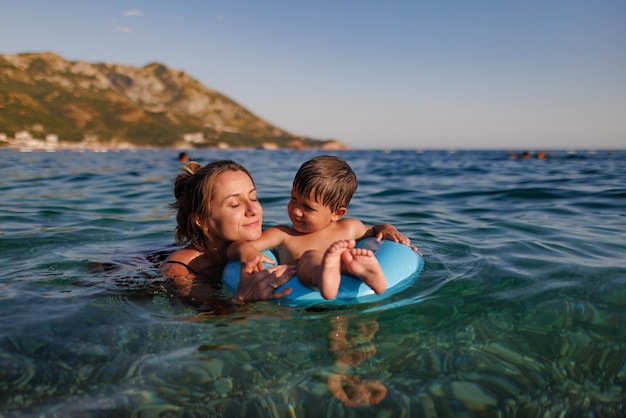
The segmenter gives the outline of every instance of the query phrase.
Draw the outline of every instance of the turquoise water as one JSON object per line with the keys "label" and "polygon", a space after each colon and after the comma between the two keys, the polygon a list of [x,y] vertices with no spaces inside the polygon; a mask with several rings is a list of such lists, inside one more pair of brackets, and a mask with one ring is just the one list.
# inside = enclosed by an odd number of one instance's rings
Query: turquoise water
{"label": "turquoise water", "polygon": [[[510,158],[505,152],[350,151],[339,154],[350,163],[361,181],[348,213],[371,224],[391,222],[410,237],[424,255],[425,267],[414,286],[380,302],[357,305],[287,307],[265,302],[220,315],[203,314],[167,293],[148,254],[171,248],[175,220],[167,205],[172,201],[172,181],[179,167],[175,151],[23,153],[4,149],[0,156],[0,417],[189,417],[242,416],[287,417],[626,416],[626,152],[550,152],[548,160]],[[287,222],[286,207],[293,173],[316,152],[246,150],[230,151],[201,150],[191,153],[200,162],[229,157],[247,166],[255,178],[268,225]],[[360,387],[370,393],[368,406],[349,406],[329,392],[329,380],[357,399],[351,388]],[[97,266],[116,266],[102,271]]]}

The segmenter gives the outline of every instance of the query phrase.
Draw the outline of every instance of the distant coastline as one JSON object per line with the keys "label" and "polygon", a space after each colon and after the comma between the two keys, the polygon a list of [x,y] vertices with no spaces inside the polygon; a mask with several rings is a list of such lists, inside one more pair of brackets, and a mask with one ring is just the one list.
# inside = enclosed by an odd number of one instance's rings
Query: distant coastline
{"label": "distant coastline", "polygon": [[[5,148],[20,150],[43,151],[61,151],[65,150],[78,151],[101,151],[124,150],[159,149],[174,149],[179,150],[202,149],[252,149],[257,148],[269,150],[275,150],[281,148],[274,143],[269,142],[260,144],[257,146],[232,146],[225,142],[216,144],[215,146],[205,146],[199,147],[192,144],[184,144],[160,146],[152,145],[140,145],[122,141],[118,141],[109,143],[92,140],[85,140],[78,142],[59,141],[57,137],[53,135],[49,135],[44,139],[33,137],[28,131],[22,131],[15,137],[8,137],[5,133],[0,133],[0,149]],[[301,150],[306,149],[341,150],[347,150],[349,147],[337,141],[329,141],[317,146],[294,146],[289,148]]]}
{"label": "distant coastline", "polygon": [[286,131],[259,117],[235,101],[215,90],[210,89],[184,72],[155,63],[139,67],[116,64],[69,61],[52,52],[38,53],[0,54],[0,72],[2,79],[0,94],[4,99],[0,105],[0,145],[22,148],[61,149],[87,149],[110,148],[120,149],[161,148],[254,148],[277,149],[282,148],[303,149],[307,148],[344,149],[349,147],[335,139],[316,139]]}

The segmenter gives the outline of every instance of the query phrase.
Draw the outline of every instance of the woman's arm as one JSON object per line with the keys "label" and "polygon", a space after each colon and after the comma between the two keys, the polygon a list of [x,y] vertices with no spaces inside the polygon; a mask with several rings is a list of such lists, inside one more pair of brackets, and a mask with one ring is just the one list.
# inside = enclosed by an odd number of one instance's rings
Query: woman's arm
{"label": "woman's arm", "polygon": [[161,266],[161,275],[168,280],[166,285],[170,294],[179,297],[186,303],[204,312],[225,313],[233,311],[235,305],[241,305],[247,302],[278,299],[286,296],[292,292],[291,287],[280,292],[275,292],[275,288],[279,287],[296,275],[295,266],[273,266],[268,269],[255,272],[258,259],[254,259],[247,263],[243,264],[238,288],[231,300],[225,300],[219,297],[216,283],[221,283],[221,268],[205,265],[203,258],[203,253],[189,249],[181,249],[171,255]]}

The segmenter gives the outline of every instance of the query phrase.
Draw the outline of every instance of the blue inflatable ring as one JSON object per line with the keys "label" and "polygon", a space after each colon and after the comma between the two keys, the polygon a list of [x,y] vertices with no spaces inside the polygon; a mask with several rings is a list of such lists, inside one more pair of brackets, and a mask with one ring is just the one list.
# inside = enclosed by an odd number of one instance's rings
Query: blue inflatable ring
{"label": "blue inflatable ring", "polygon": [[[360,280],[343,274],[337,297],[332,300],[325,300],[318,291],[311,289],[302,285],[296,276],[277,289],[279,291],[288,288],[292,288],[292,293],[279,301],[298,304],[307,304],[325,302],[369,302],[378,300],[398,292],[412,284],[418,276],[424,265],[423,258],[409,247],[389,240],[378,242],[373,237],[357,241],[356,248],[368,248],[374,252],[387,279],[387,288],[382,294],[376,295],[373,290]],[[234,292],[238,286],[240,274],[240,261],[231,261],[226,266],[223,272],[223,282],[228,289]],[[263,254],[276,261],[275,255],[270,251],[264,251]]]}

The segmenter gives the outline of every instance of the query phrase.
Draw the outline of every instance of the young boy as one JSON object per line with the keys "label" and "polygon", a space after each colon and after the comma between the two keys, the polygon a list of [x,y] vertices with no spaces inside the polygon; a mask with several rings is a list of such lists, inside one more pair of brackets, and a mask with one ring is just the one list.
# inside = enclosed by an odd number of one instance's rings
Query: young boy
{"label": "young boy", "polygon": [[[258,240],[248,242],[238,241],[229,246],[228,255],[230,259],[239,259],[244,263],[249,262],[260,255],[260,250],[275,249],[280,264],[296,264],[299,279],[306,287],[318,287],[323,298],[330,299],[336,297],[340,282],[341,272],[357,276],[378,294],[382,293],[386,287],[386,278],[373,252],[367,249],[355,248],[355,240],[367,237],[375,237],[379,240],[384,238],[410,246],[410,241],[390,224],[379,225],[372,227],[364,225],[360,220],[353,218],[343,218],[347,211],[347,207],[357,187],[357,177],[350,167],[343,159],[333,156],[318,156],[304,163],[294,177],[290,200],[288,204],[288,214],[293,226],[283,225],[266,228]],[[258,268],[263,269],[261,256]]]}

